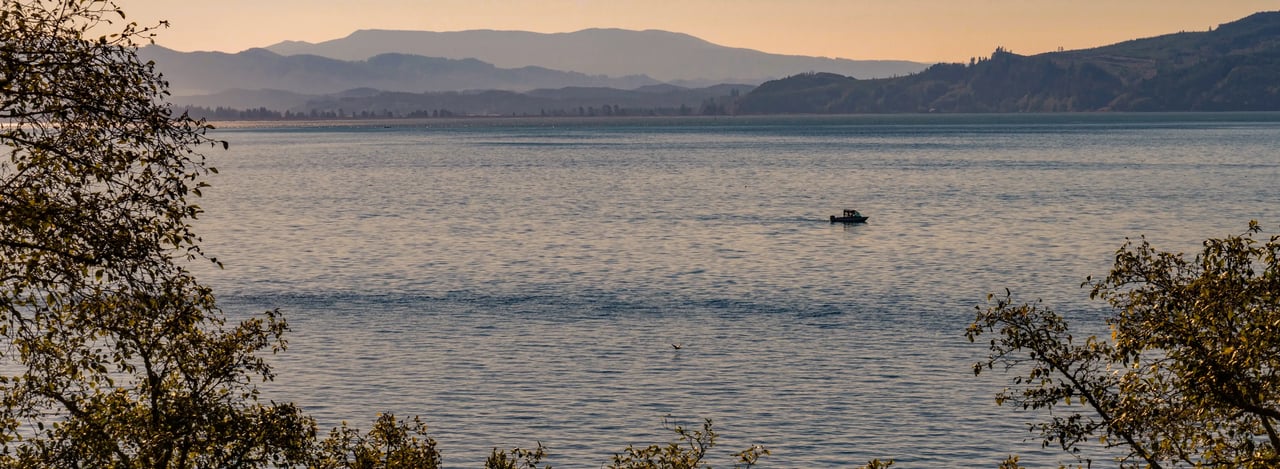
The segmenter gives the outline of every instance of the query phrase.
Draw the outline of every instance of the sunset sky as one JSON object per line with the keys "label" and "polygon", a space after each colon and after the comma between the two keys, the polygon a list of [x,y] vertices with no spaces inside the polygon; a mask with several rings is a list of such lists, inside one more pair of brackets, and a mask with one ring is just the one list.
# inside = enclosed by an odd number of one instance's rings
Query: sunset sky
{"label": "sunset sky", "polygon": [[132,20],[146,25],[166,18],[173,27],[160,33],[157,44],[183,51],[208,50],[235,52],[288,40],[321,41],[343,37],[358,29],[396,29],[442,31],[484,29],[565,32],[598,27],[663,30],[686,33],[723,46],[740,47],[774,53],[864,59],[901,59],[925,62],[954,62],[987,55],[999,45],[1020,54],[1091,47],[1178,31],[1202,31],[1256,12],[1280,9],[1277,0],[341,0],[225,0],[194,2],[167,0],[117,0]]}

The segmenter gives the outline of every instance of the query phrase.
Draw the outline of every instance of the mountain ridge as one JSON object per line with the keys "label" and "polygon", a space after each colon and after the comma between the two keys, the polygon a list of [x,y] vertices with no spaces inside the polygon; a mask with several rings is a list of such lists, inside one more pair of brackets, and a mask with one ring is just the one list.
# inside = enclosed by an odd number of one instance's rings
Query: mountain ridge
{"label": "mountain ridge", "polygon": [[502,67],[539,66],[594,75],[622,76],[643,74],[661,81],[692,85],[732,82],[739,83],[757,83],[809,70],[822,70],[870,78],[902,75],[924,69],[928,64],[898,60],[857,60],[767,53],[750,49],[718,45],[688,34],[652,29],[591,28],[567,33],[544,33],[504,30],[470,30],[445,32],[379,29],[360,29],[345,37],[314,43],[286,41],[265,47],[282,55],[309,54],[345,60],[360,60],[381,52],[393,52],[445,58],[474,58]]}
{"label": "mountain ridge", "polygon": [[661,83],[646,76],[611,77],[553,70],[543,67],[501,68],[473,58],[452,59],[393,53],[380,54],[361,61],[346,61],[308,54],[281,55],[264,48],[254,48],[232,54],[223,52],[180,52],[154,45],[139,49],[139,57],[155,62],[158,70],[166,76],[175,95],[209,95],[232,89],[276,89],[302,94],[329,94],[353,88],[369,87],[389,91],[421,92],[428,91],[452,91],[470,89],[500,89],[516,91],[558,86],[601,86],[628,88]]}
{"label": "mountain ridge", "polygon": [[1280,12],[1260,12],[1208,31],[1175,33],[1131,40],[1095,48],[1022,56],[999,47],[987,58],[964,63],[939,63],[913,75],[888,79],[860,80],[838,74],[801,74],[764,83],[737,101],[737,111],[750,114],[798,113],[982,112],[1178,111],[1280,111]]}

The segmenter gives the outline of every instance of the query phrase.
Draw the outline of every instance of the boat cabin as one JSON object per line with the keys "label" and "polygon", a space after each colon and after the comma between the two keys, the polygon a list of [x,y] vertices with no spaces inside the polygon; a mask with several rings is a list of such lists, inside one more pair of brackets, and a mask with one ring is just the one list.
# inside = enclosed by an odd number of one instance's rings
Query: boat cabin
{"label": "boat cabin", "polygon": [[834,215],[829,218],[832,223],[840,222],[847,223],[864,223],[868,218],[856,210],[850,209],[845,209],[840,217]]}

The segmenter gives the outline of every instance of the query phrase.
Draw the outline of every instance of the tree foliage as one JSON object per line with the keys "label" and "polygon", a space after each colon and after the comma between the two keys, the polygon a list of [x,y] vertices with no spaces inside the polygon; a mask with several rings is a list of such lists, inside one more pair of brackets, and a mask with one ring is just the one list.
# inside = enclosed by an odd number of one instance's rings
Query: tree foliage
{"label": "tree foliage", "polygon": [[6,0],[0,7],[0,142],[6,154],[0,161],[0,354],[4,371],[0,381],[0,465],[15,467],[251,467],[302,460],[314,434],[314,424],[292,404],[260,403],[254,382],[271,379],[271,369],[257,352],[283,349],[286,323],[274,313],[229,325],[208,288],[196,282],[183,264],[204,258],[190,224],[201,211],[194,202],[205,185],[202,178],[214,170],[197,151],[202,147],[226,146],[206,136],[210,125],[173,113],[165,102],[167,85],[151,64],[136,57],[137,43],[150,39],[153,29],[126,22],[123,12],[108,0]]}
{"label": "tree foliage", "polygon": [[440,467],[441,459],[435,440],[427,436],[427,426],[416,416],[411,420],[397,421],[393,414],[381,414],[368,432],[363,434],[357,429],[350,427],[345,423],[333,430],[328,438],[318,443],[309,467],[315,469],[434,469]]}
{"label": "tree foliage", "polygon": [[[708,467],[703,461],[708,451],[715,446],[718,435],[713,429],[711,419],[705,419],[701,429],[689,429],[679,424],[669,428],[677,435],[678,440],[662,445],[656,444],[641,448],[630,446],[622,453],[614,455],[612,464],[606,467],[613,469],[696,469]],[[769,450],[756,444],[749,448],[736,454],[737,460],[735,467],[753,467],[760,457],[770,454]]]}
{"label": "tree foliage", "polygon": [[1280,244],[1276,235],[1259,239],[1260,227],[1252,221],[1246,234],[1206,240],[1195,259],[1154,249],[1146,240],[1126,243],[1117,253],[1114,267],[1105,278],[1086,281],[1091,297],[1106,300],[1114,309],[1107,321],[1113,334],[1110,340],[1090,337],[1077,341],[1061,316],[1038,304],[1016,304],[1008,294],[981,312],[967,333],[970,340],[991,333],[989,358],[975,365],[975,374],[998,367],[1015,373],[1012,386],[997,395],[997,402],[1050,411],[1050,420],[1034,424],[1046,445],[1055,444],[1086,459],[1083,447],[1092,440],[1120,451],[1120,467],[1230,467],[1259,468],[1280,466],[1280,436],[1275,429],[1280,418]]}
{"label": "tree foliage", "polygon": [[[539,465],[543,459],[547,457],[546,448],[539,442],[536,448],[531,450],[517,447],[509,451],[504,450],[494,449],[486,460],[485,465],[485,469],[539,469]],[[540,469],[552,469],[551,465],[544,465]]]}

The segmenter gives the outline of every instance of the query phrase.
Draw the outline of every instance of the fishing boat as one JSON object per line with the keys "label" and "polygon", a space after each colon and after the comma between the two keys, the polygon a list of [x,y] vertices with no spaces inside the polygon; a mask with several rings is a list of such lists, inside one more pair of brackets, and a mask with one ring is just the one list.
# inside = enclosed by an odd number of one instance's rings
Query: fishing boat
{"label": "fishing boat", "polygon": [[842,216],[838,216],[832,215],[830,218],[831,223],[835,223],[839,222],[844,223],[864,223],[870,217],[864,216],[856,210],[845,209]]}

